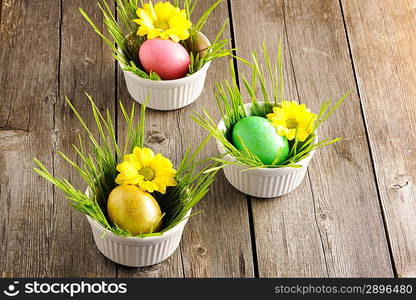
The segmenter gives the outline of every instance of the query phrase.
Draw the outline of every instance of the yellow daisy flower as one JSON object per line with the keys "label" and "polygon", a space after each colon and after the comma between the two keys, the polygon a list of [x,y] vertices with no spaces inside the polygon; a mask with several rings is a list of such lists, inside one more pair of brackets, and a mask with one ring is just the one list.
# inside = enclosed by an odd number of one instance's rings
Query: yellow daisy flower
{"label": "yellow daisy flower", "polygon": [[137,8],[136,13],[139,18],[132,21],[140,25],[137,34],[144,37],[146,34],[148,39],[153,39],[157,37],[164,39],[171,39],[176,42],[187,39],[189,35],[188,29],[191,28],[192,24],[187,18],[185,10],[180,10],[180,8],[174,6],[168,2],[158,2],[155,6],[150,2],[143,5],[143,8]]}
{"label": "yellow daisy flower", "polygon": [[300,104],[300,105],[293,101],[283,101],[281,107],[273,107],[273,113],[268,114],[267,117],[272,123],[272,124],[276,129],[277,134],[284,136],[289,140],[296,139],[301,142],[305,141],[308,137],[313,131],[313,125],[316,118],[316,114],[311,113],[309,109],[306,108],[305,104]]}
{"label": "yellow daisy flower", "polygon": [[166,187],[171,186],[176,186],[176,182],[174,178],[176,173],[170,160],[164,157],[160,153],[154,156],[154,152],[151,149],[135,147],[132,154],[128,154],[123,157],[123,162],[117,165],[117,169],[120,173],[116,178],[116,183],[120,185],[137,185],[144,191],[152,192],[157,191],[163,194],[166,192]]}

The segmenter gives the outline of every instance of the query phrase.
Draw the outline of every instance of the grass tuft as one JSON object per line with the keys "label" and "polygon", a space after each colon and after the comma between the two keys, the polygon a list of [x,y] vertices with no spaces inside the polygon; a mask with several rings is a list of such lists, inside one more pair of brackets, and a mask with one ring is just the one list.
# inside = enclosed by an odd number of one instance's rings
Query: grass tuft
{"label": "grass tuft", "polygon": [[[273,112],[273,107],[280,106],[284,99],[282,43],[277,47],[277,60],[271,60],[265,42],[262,47],[262,55],[265,65],[261,65],[258,53],[253,50],[251,62],[239,59],[249,65],[251,70],[251,78],[247,78],[244,74],[239,74],[244,88],[250,97],[252,106],[248,114],[245,109],[242,94],[238,86],[236,73],[232,60],[230,66],[231,81],[225,80],[216,84],[215,93],[218,109],[225,126],[225,130],[219,130],[217,124],[205,110],[201,113],[194,112],[192,118],[224,147],[225,152],[221,157],[213,158],[215,162],[220,163],[223,167],[230,164],[242,165],[250,169],[262,168],[301,167],[298,163],[307,157],[314,151],[339,141],[341,138],[317,140],[317,130],[334,112],[348,96],[349,92],[345,93],[334,105],[330,99],[323,102],[314,125],[312,134],[302,143],[296,139],[289,142],[290,151],[287,159],[279,164],[278,156],[271,165],[264,165],[259,158],[246,147],[242,150],[238,150],[232,143],[231,135],[234,125],[240,120],[250,115],[264,117],[268,114]],[[226,154],[230,156],[235,160],[225,159]],[[222,166],[215,166],[212,170],[216,170]]]}
{"label": "grass tuft", "polygon": [[[129,232],[111,223],[107,214],[107,200],[110,193],[116,186],[115,179],[117,175],[116,165],[121,162],[124,155],[131,152],[135,146],[144,147],[144,130],[145,110],[148,100],[141,106],[140,119],[134,122],[135,102],[128,113],[120,101],[120,106],[127,129],[127,137],[124,145],[120,145],[117,141],[115,129],[108,110],[104,116],[95,104],[91,96],[87,94],[93,115],[98,136],[94,135],[79,113],[68,98],[66,100],[85,132],[87,137],[86,142],[79,135],[79,145],[72,145],[78,159],[72,160],[66,154],[59,152],[60,156],[71,166],[76,170],[88,187],[89,195],[85,195],[85,189],[80,190],[74,187],[67,179],[54,177],[38,159],[34,158],[35,166],[34,171],[63,191],[71,206],[77,210],[89,216],[105,228],[118,235],[127,236],[134,236]],[[205,173],[209,169],[215,167],[215,163],[197,160],[198,155],[209,140],[209,135],[193,152],[188,148],[179,165],[175,178],[178,183],[176,187],[169,187],[164,195],[156,192],[152,194],[158,202],[163,213],[163,228],[158,232],[152,232],[138,236],[142,237],[159,235],[175,226],[186,218],[187,212],[197,204],[206,194],[217,172]]]}
{"label": "grass tuft", "polygon": [[[132,0],[115,0],[117,15],[119,20],[116,19],[111,9],[105,0],[97,3],[103,15],[106,34],[97,26],[83,9],[79,8],[80,12],[94,30],[111,49],[113,57],[123,66],[123,70],[131,72],[139,77],[156,81],[161,79],[156,73],[152,72],[148,74],[141,65],[138,56],[138,52],[141,45],[146,41],[146,37],[142,37],[136,34],[139,25],[131,21],[137,18],[136,11],[138,7],[143,5],[144,1]],[[228,24],[227,21],[224,22],[210,46],[204,49],[200,49],[199,34],[203,29],[210,15],[223,0],[216,0],[193,24],[189,31],[190,35],[188,39],[179,42],[189,53],[191,62],[189,68],[188,76],[193,74],[200,70],[209,62],[222,57],[231,56],[234,49],[226,49],[230,39],[223,39],[222,36]],[[172,4],[185,10],[189,20],[191,20],[193,11],[198,1],[196,0],[174,0]]]}

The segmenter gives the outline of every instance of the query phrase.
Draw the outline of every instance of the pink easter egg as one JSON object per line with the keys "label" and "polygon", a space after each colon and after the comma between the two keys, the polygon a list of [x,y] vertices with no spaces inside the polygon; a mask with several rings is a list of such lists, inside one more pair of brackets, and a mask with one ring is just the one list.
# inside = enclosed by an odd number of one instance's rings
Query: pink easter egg
{"label": "pink easter egg", "polygon": [[185,77],[188,72],[190,61],[190,57],[184,46],[169,39],[166,40],[158,38],[146,40],[139,49],[139,58],[142,65],[146,72],[150,74],[150,71],[157,73],[162,80],[171,80]]}

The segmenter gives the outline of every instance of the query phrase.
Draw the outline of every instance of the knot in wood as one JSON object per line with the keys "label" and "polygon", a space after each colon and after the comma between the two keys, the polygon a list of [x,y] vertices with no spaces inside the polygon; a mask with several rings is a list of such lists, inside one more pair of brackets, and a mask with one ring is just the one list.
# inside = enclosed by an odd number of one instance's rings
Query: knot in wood
{"label": "knot in wood", "polygon": [[205,256],[207,253],[207,249],[201,246],[196,249],[197,255],[201,256]]}
{"label": "knot in wood", "polygon": [[153,144],[161,144],[167,139],[166,135],[161,132],[157,130],[151,130],[153,131],[149,131],[147,135],[147,142]]}

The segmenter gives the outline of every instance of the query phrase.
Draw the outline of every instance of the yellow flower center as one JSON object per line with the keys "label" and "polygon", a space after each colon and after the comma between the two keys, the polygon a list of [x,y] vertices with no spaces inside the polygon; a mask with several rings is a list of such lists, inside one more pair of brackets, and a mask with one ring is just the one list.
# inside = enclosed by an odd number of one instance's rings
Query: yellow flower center
{"label": "yellow flower center", "polygon": [[155,176],[155,173],[153,169],[146,167],[141,169],[140,169],[138,173],[143,176],[144,176],[145,179],[149,181],[153,180]]}
{"label": "yellow flower center", "polygon": [[313,132],[314,128],[313,124],[316,119],[316,115],[310,112],[304,104],[299,104],[295,102],[283,101],[280,106],[274,107],[272,113],[267,114],[267,118],[271,121],[273,126],[276,127],[277,134],[284,136],[289,140],[295,139],[303,143]]}
{"label": "yellow flower center", "polygon": [[160,28],[164,30],[165,30],[169,29],[169,25],[167,21],[165,20],[156,20],[154,24],[155,28]]}
{"label": "yellow flower center", "polygon": [[287,119],[286,122],[287,127],[290,128],[296,128],[298,127],[298,123],[296,119]]}

